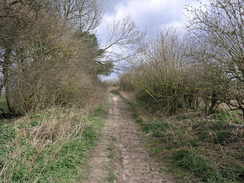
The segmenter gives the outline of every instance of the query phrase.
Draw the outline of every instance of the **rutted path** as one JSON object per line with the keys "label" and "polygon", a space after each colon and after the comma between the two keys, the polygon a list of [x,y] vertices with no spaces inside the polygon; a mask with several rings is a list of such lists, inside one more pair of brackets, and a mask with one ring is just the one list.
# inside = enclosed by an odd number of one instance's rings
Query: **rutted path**
{"label": "rutted path", "polygon": [[90,171],[88,180],[84,183],[174,183],[170,177],[163,174],[161,171],[161,174],[157,165],[149,156],[144,146],[143,141],[141,137],[140,130],[134,122],[128,109],[128,107],[122,100],[119,96],[113,95],[111,93],[111,106],[109,112],[109,116],[104,128],[104,131],[99,143],[92,155],[90,162]]}

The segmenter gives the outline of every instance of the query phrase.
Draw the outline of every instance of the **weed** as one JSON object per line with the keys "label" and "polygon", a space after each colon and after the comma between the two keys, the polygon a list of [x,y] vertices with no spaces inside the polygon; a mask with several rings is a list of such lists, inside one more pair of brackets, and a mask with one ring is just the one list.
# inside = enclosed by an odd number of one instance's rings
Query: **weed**
{"label": "weed", "polygon": [[4,157],[5,157],[7,153],[12,152],[10,151],[14,148],[13,147],[11,144],[14,139],[15,139],[16,135],[15,129],[12,126],[4,124],[0,124],[0,164],[2,164],[1,162],[3,158]]}
{"label": "weed", "polygon": [[[2,172],[1,179],[6,183],[26,183],[31,182],[46,183],[50,182],[57,183],[75,182],[79,179],[83,177],[81,167],[86,164],[88,153],[96,144],[97,138],[101,129],[106,112],[100,107],[93,113],[86,117],[81,113],[79,109],[72,109],[72,111],[64,109],[59,109],[51,110],[38,114],[27,116],[17,121],[15,125],[0,125],[0,170],[4,168]],[[9,146],[13,141],[15,146]],[[15,147],[9,150],[5,147]],[[11,166],[6,167],[7,163]]]}
{"label": "weed", "polygon": [[205,182],[211,183],[218,182],[223,182],[223,179],[220,174],[216,169],[217,169],[216,166],[204,157],[200,156],[196,153],[192,151],[188,150],[180,150],[176,152],[172,157],[176,165],[176,166],[190,170],[193,173],[197,176],[202,178],[201,179]]}
{"label": "weed", "polygon": [[171,126],[170,124],[164,121],[158,121],[156,120],[148,123],[144,123],[143,126],[143,131],[146,133],[151,133],[153,137],[163,137],[165,134],[166,130],[170,128]]}
{"label": "weed", "polygon": [[[192,113],[194,112],[182,114],[164,119],[160,119],[160,117],[153,117],[154,120],[150,120],[144,121],[141,117],[139,113],[145,113],[141,106],[136,103],[130,101],[122,96],[122,97],[130,106],[136,122],[141,126],[143,131],[147,134],[147,144],[152,154],[157,156],[159,159],[164,161],[163,165],[168,162],[171,170],[178,177],[180,183],[198,183],[202,182],[211,183],[238,183],[244,181],[243,161],[244,161],[243,155],[244,153],[243,142],[244,134],[242,129],[229,128],[230,121],[232,122],[239,123],[234,119],[232,114],[226,113],[217,113],[207,118],[203,118],[198,112]],[[146,117],[150,119],[149,115]]]}
{"label": "weed", "polygon": [[233,161],[230,162],[224,166],[220,168],[220,173],[221,171],[222,176],[230,180],[236,180],[243,181],[244,179],[244,166],[237,163]]}
{"label": "weed", "polygon": [[104,106],[100,106],[98,107],[97,107],[93,113],[92,112],[91,116],[95,116],[104,117],[107,115],[107,110],[105,110]]}
{"label": "weed", "polygon": [[111,140],[112,140],[108,147],[107,148],[108,154],[108,158],[109,160],[107,168],[108,174],[106,178],[107,182],[109,183],[113,183],[117,182],[117,176],[115,172],[114,171],[114,163],[116,160],[116,154],[114,141],[116,141],[116,138],[112,138]]}
{"label": "weed", "polygon": [[9,112],[6,100],[5,96],[1,96],[0,99],[0,109],[2,109],[2,112],[8,113]]}

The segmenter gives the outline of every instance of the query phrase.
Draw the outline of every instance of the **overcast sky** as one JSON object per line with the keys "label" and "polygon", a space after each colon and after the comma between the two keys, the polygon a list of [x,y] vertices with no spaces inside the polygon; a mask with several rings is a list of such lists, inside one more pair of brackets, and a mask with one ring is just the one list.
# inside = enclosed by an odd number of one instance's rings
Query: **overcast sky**
{"label": "overcast sky", "polygon": [[105,42],[103,41],[104,37],[106,40],[106,34],[108,31],[108,26],[112,24],[114,21],[122,19],[126,17],[130,17],[130,18],[136,25],[139,30],[148,34],[146,35],[152,36],[158,34],[162,30],[168,27],[176,27],[180,31],[185,31],[185,24],[187,19],[186,17],[186,13],[185,9],[186,5],[192,4],[196,0],[103,0],[105,5],[104,8],[104,17],[97,31],[97,35],[101,43]]}
{"label": "overcast sky", "polygon": [[97,34],[101,37],[106,32],[107,26],[113,22],[114,20],[118,20],[129,16],[135,23],[138,29],[149,34],[154,34],[159,32],[167,27],[171,27],[173,26],[179,29],[184,30],[184,24],[186,20],[185,11],[185,6],[193,2],[193,0],[104,0],[105,4],[104,9],[105,12],[103,20]]}

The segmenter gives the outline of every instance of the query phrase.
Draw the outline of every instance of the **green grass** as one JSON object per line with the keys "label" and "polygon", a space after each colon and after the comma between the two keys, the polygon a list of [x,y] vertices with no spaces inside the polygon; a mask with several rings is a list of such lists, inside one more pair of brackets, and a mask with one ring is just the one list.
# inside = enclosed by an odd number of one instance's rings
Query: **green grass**
{"label": "green grass", "polygon": [[9,125],[4,124],[0,123],[0,170],[4,167],[5,163],[5,161],[8,157],[8,154],[15,148],[10,145],[15,138],[16,137],[16,133],[14,129],[14,128]]}
{"label": "green grass", "polygon": [[166,135],[166,131],[170,128],[171,128],[172,125],[171,124],[164,121],[154,120],[153,121],[146,123],[141,123],[143,131],[146,133],[148,133],[152,135],[150,136],[157,137],[164,137]]}
{"label": "green grass", "polygon": [[217,169],[216,165],[215,165],[206,158],[207,157],[201,156],[196,152],[189,150],[177,150],[172,157],[176,166],[183,168],[192,172],[195,176],[200,177],[203,182],[214,183],[223,183],[225,180]]}
{"label": "green grass", "polygon": [[[139,103],[132,102],[122,96],[125,102],[129,104],[134,114],[135,122],[139,124],[146,135],[145,139],[148,147],[154,157],[161,161],[163,165],[167,164],[170,172],[176,176],[179,183],[239,183],[244,182],[244,131],[242,130],[229,127],[229,122],[239,124],[244,122],[239,118],[239,114],[227,113],[217,113],[210,118],[203,118],[196,114],[180,114],[173,117],[166,117],[163,119],[157,118],[154,116],[152,120],[143,120],[140,116],[139,111],[142,112],[144,107],[141,107]],[[150,119],[150,115],[148,115],[148,119]]]}
{"label": "green grass", "polygon": [[[67,132],[64,137],[55,140],[55,130],[52,135],[47,133],[45,137],[45,131],[39,131],[44,135],[39,139],[49,144],[44,147],[37,147],[42,145],[40,140],[39,145],[36,145],[34,140],[35,136],[34,132],[45,124],[51,122],[54,114],[45,113],[35,114],[20,122],[17,121],[16,124],[0,125],[0,173],[3,169],[3,173],[0,178],[0,183],[31,183],[35,182],[40,183],[69,183],[76,182],[86,176],[86,166],[89,153],[91,149],[95,146],[106,116],[106,110],[100,107],[88,116],[73,115],[69,119],[69,123],[65,122],[65,124],[71,123],[71,127],[66,129],[71,131]],[[57,122],[57,126],[53,127],[54,129],[59,127]],[[63,111],[62,115],[65,116],[65,112]],[[52,139],[55,143],[51,143]],[[61,117],[57,117],[58,120]]]}
{"label": "green grass", "polygon": [[9,112],[7,105],[6,99],[5,96],[1,96],[0,99],[0,110],[1,108],[4,112],[8,113],[6,112]]}

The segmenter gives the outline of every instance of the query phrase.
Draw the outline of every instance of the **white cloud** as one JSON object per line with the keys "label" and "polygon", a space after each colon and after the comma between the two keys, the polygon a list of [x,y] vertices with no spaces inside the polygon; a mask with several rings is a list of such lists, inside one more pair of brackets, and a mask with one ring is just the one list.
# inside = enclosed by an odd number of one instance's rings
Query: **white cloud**
{"label": "white cloud", "polygon": [[[184,32],[185,28],[184,25],[186,21],[185,12],[185,6],[187,3],[191,3],[196,0],[115,0],[105,0],[108,4],[109,8],[109,12],[105,13],[104,17],[100,26],[97,31],[98,38],[100,39],[100,43],[104,43],[105,45],[108,37],[109,31],[109,25],[113,24],[114,21],[117,21],[127,17],[130,17],[131,20],[135,22],[136,26],[142,31],[147,33],[152,36],[154,35],[158,35],[159,32],[167,28],[175,27],[180,32]],[[113,1],[115,5],[111,8]],[[112,47],[113,51],[117,48],[113,48]]]}
{"label": "white cloud", "polygon": [[106,26],[112,24],[114,21],[122,19],[129,16],[136,24],[140,30],[145,31],[152,33],[155,32],[160,31],[163,25],[178,25],[175,27],[180,27],[182,28],[185,21],[184,10],[184,5],[193,0],[129,0],[125,1],[121,0],[121,2],[116,4],[114,8],[114,13],[108,13],[104,16],[101,27],[100,26],[99,32],[103,32],[105,31],[100,29],[107,29]]}
{"label": "white cloud", "polygon": [[[116,8],[116,13],[114,16],[115,19],[117,19],[121,18],[125,16],[129,16],[135,21],[139,19],[142,19],[149,15],[159,15],[163,13],[165,11],[169,12],[173,12],[177,13],[176,10],[178,11],[182,8],[180,6],[183,4],[182,1],[176,0],[131,0],[124,4],[119,4]],[[154,21],[156,20],[152,20],[150,21]]]}
{"label": "white cloud", "polygon": [[112,1],[114,1],[115,4],[112,9],[105,14],[101,23],[101,24],[97,30],[97,34],[100,42],[101,43],[106,45],[108,41],[110,36],[109,32],[109,28],[114,22],[122,19],[128,17],[133,21],[134,21],[139,30],[148,34],[152,36],[154,35],[158,35],[159,32],[165,28],[174,27],[180,31],[178,32],[184,32],[185,27],[184,26],[186,19],[184,15],[185,11],[184,9],[186,3],[190,3],[195,0],[116,0],[116,1],[112,0],[107,1],[107,6],[112,6]]}

